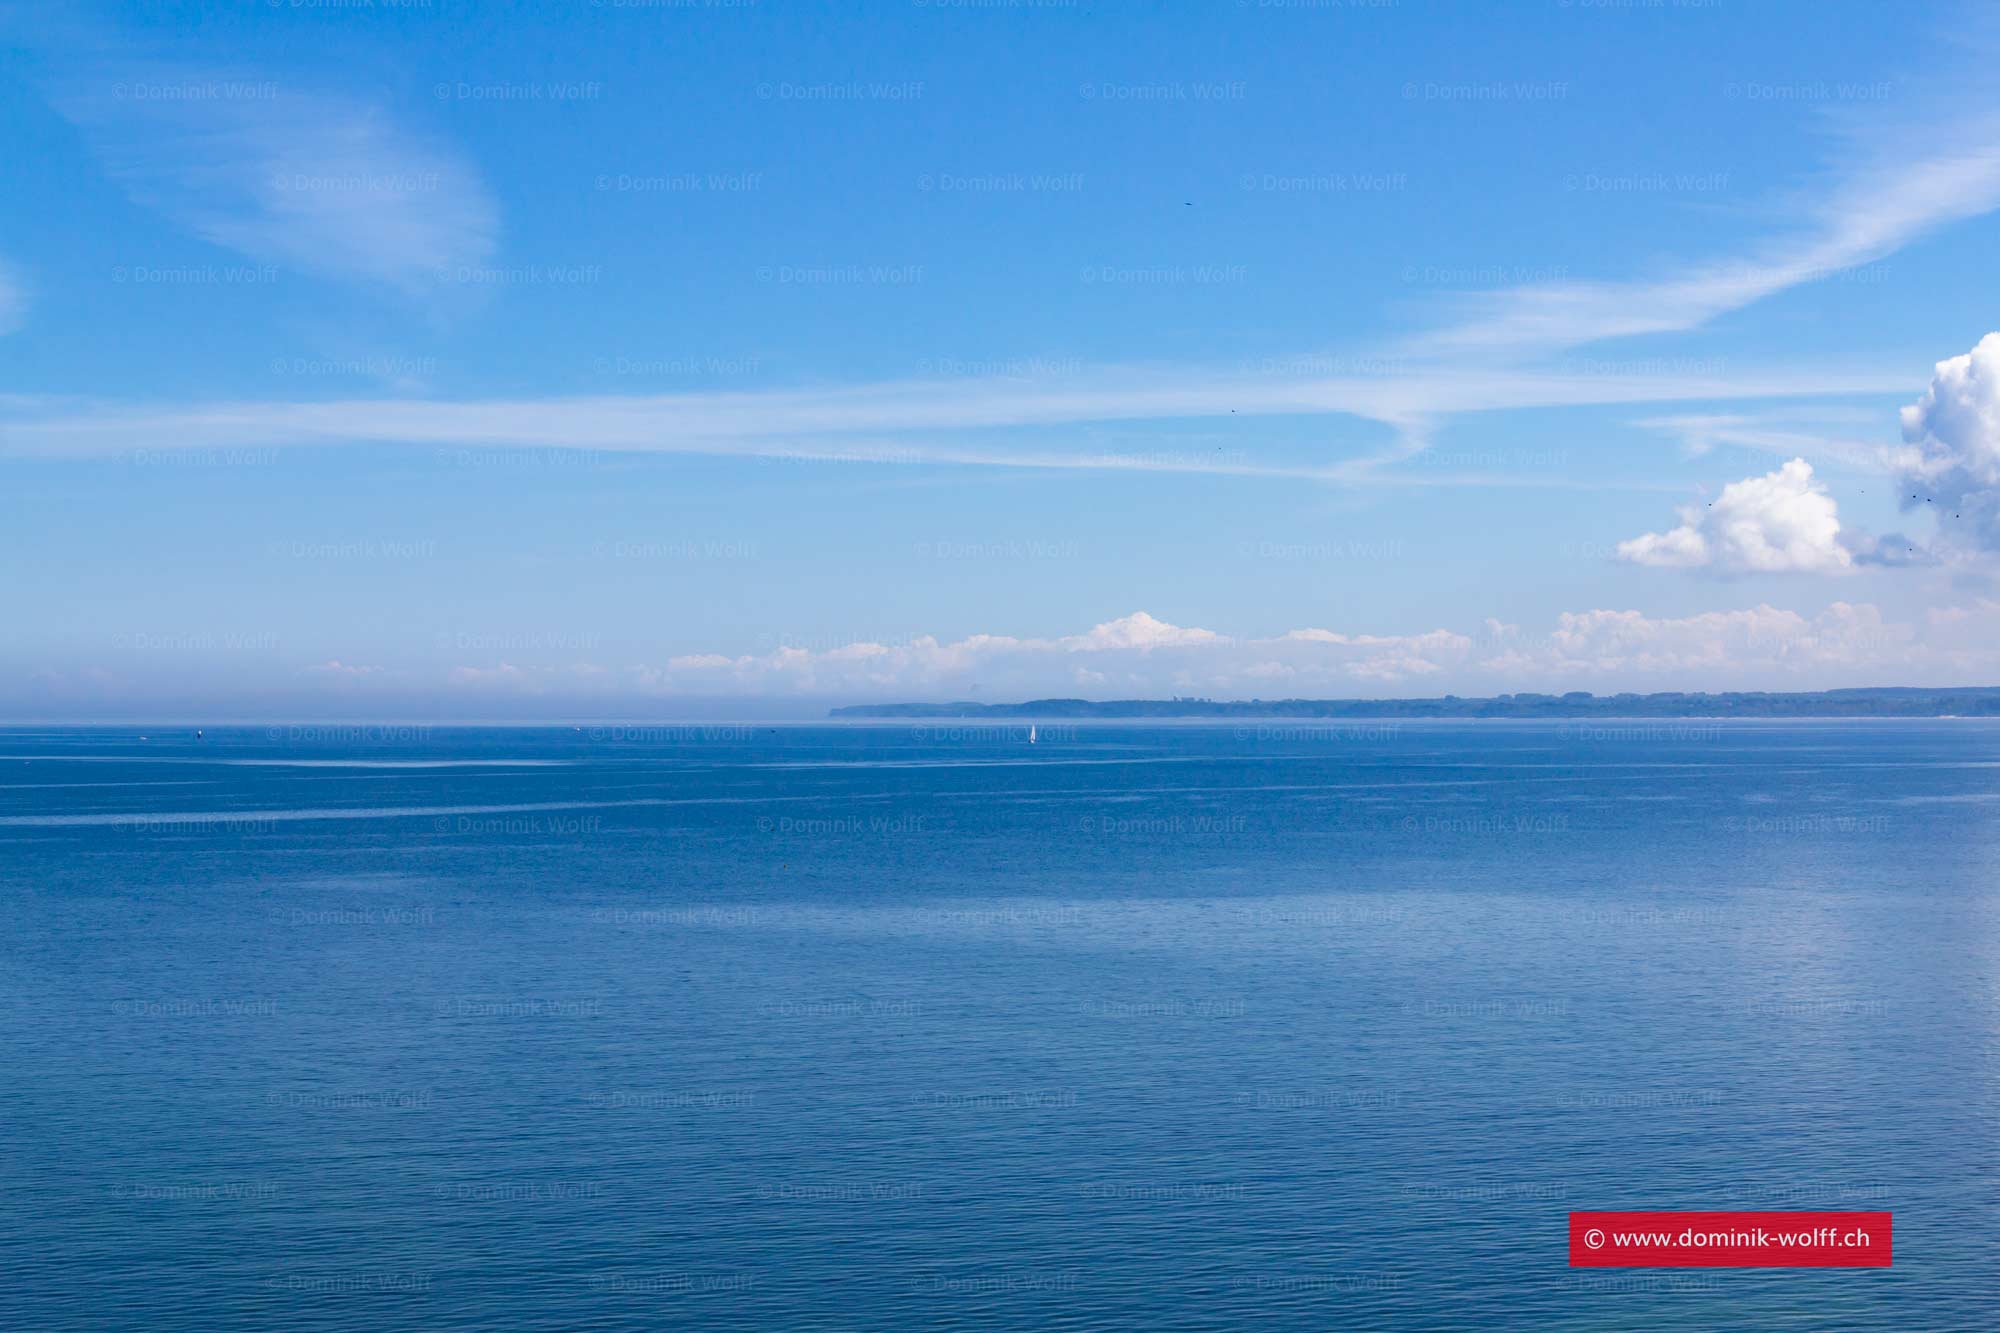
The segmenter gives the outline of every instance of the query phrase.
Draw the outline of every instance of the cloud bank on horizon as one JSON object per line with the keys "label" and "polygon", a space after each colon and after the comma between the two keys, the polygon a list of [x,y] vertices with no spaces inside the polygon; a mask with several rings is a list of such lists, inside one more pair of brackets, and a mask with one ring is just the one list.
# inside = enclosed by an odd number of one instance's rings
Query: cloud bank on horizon
{"label": "cloud bank on horizon", "polygon": [[[253,698],[251,711],[289,702],[348,715],[383,716],[448,705],[482,718],[554,718],[628,708],[638,715],[690,702],[763,698],[815,709],[823,703],[1023,699],[1398,697],[1582,690],[1603,693],[1691,688],[1803,690],[1878,683],[1887,676],[1905,684],[1946,685],[2000,676],[2000,599],[1899,620],[1872,605],[1834,601],[1812,616],[1766,605],[1663,619],[1628,610],[1566,613],[1540,629],[1498,622],[1410,635],[1349,634],[1315,627],[1244,638],[1172,624],[1141,611],[1068,635],[1046,639],[980,634],[949,642],[925,635],[898,644],[863,641],[822,648],[786,645],[751,654],[686,653],[656,665],[615,666],[583,660],[536,667],[501,661],[434,672],[330,661],[293,671],[297,691]],[[159,682],[99,669],[73,676],[45,675],[46,698],[78,706],[137,698],[196,712],[233,706],[183,682],[162,694]]]}
{"label": "cloud bank on horizon", "polygon": [[[1466,630],[1439,629],[1414,635],[1351,634],[1320,628],[1295,629],[1275,636],[1242,638],[1167,623],[1142,611],[1054,640],[981,635],[946,644],[926,636],[901,645],[858,643],[817,652],[797,647],[744,656],[702,655],[673,659],[643,684],[666,692],[818,694],[875,698],[1005,697],[1067,694],[1094,699],[1195,693],[1228,698],[1503,692],[1556,683],[1576,690],[1687,677],[1767,682],[1893,666],[1907,672],[2000,667],[2000,644],[1979,645],[1978,631],[2000,629],[2000,603],[1930,631],[1888,621],[1874,606],[1835,602],[1812,618],[1767,606],[1659,620],[1631,610],[1564,613],[1552,627],[1534,630],[1493,620]],[[518,673],[466,671],[457,678],[464,685],[545,688],[562,680],[560,672],[534,681]]]}

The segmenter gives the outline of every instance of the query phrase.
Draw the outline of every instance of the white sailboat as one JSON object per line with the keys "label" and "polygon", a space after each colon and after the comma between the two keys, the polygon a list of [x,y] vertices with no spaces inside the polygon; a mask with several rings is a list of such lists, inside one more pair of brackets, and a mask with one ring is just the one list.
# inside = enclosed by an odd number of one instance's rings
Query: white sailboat
{"label": "white sailboat", "polygon": [[1035,725],[1031,724],[1030,730],[1028,738],[1028,743],[1032,745],[1036,743],[1037,734]]}

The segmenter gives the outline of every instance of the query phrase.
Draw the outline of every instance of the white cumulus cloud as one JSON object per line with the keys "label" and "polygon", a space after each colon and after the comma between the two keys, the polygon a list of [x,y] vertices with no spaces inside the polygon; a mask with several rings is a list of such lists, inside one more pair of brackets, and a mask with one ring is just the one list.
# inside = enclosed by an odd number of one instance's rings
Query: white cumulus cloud
{"label": "white cumulus cloud", "polygon": [[1221,642],[1221,636],[1204,629],[1179,627],[1160,621],[1142,610],[1131,615],[1095,626],[1087,635],[1067,637],[1060,642],[1069,651],[1096,651],[1127,648],[1147,651],[1158,648],[1194,646]]}
{"label": "white cumulus cloud", "polygon": [[1688,505],[1680,511],[1681,524],[1665,532],[1648,533],[1619,544],[1618,558],[1633,563],[1666,568],[1701,569],[1723,574],[1766,573],[1845,573],[1855,565],[1855,555],[1840,522],[1835,501],[1815,479],[1810,464],[1796,457],[1772,473],[1731,483],[1703,510]]}
{"label": "white cumulus cloud", "polygon": [[308,673],[336,678],[351,678],[376,674],[381,671],[381,667],[373,666],[348,664],[336,658],[305,668]]}
{"label": "white cumulus cloud", "polygon": [[1929,510],[1936,518],[1940,540],[1946,545],[2000,552],[2000,333],[1987,333],[1971,351],[1938,363],[1930,386],[1919,401],[1901,410],[1903,434],[1908,446],[1900,473],[1903,508]]}

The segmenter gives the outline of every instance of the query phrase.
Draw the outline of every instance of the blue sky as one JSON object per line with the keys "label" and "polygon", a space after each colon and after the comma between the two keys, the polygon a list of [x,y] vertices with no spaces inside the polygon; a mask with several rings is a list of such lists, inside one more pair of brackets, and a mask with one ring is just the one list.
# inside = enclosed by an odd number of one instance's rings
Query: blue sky
{"label": "blue sky", "polygon": [[1755,3],[780,4],[273,4],[16,7],[3,11],[0,128],[11,148],[0,245],[0,717],[787,714],[872,698],[1259,697],[1991,683],[2000,675],[2000,349],[1990,279],[2000,172],[1990,23],[1960,7]]}

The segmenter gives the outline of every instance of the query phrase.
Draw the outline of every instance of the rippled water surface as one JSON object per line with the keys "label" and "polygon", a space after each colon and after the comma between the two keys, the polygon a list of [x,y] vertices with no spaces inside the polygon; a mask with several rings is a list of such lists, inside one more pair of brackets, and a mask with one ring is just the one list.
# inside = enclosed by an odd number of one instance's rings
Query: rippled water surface
{"label": "rippled water surface", "polygon": [[[2000,1325],[2000,725],[1933,722],[1041,726],[888,726],[497,729],[320,728],[0,730],[0,1248],[0,1326],[10,1329],[1793,1328],[1982,1329]],[[1888,1271],[1568,1270],[1569,1209],[1890,1209],[1897,1257]]]}

